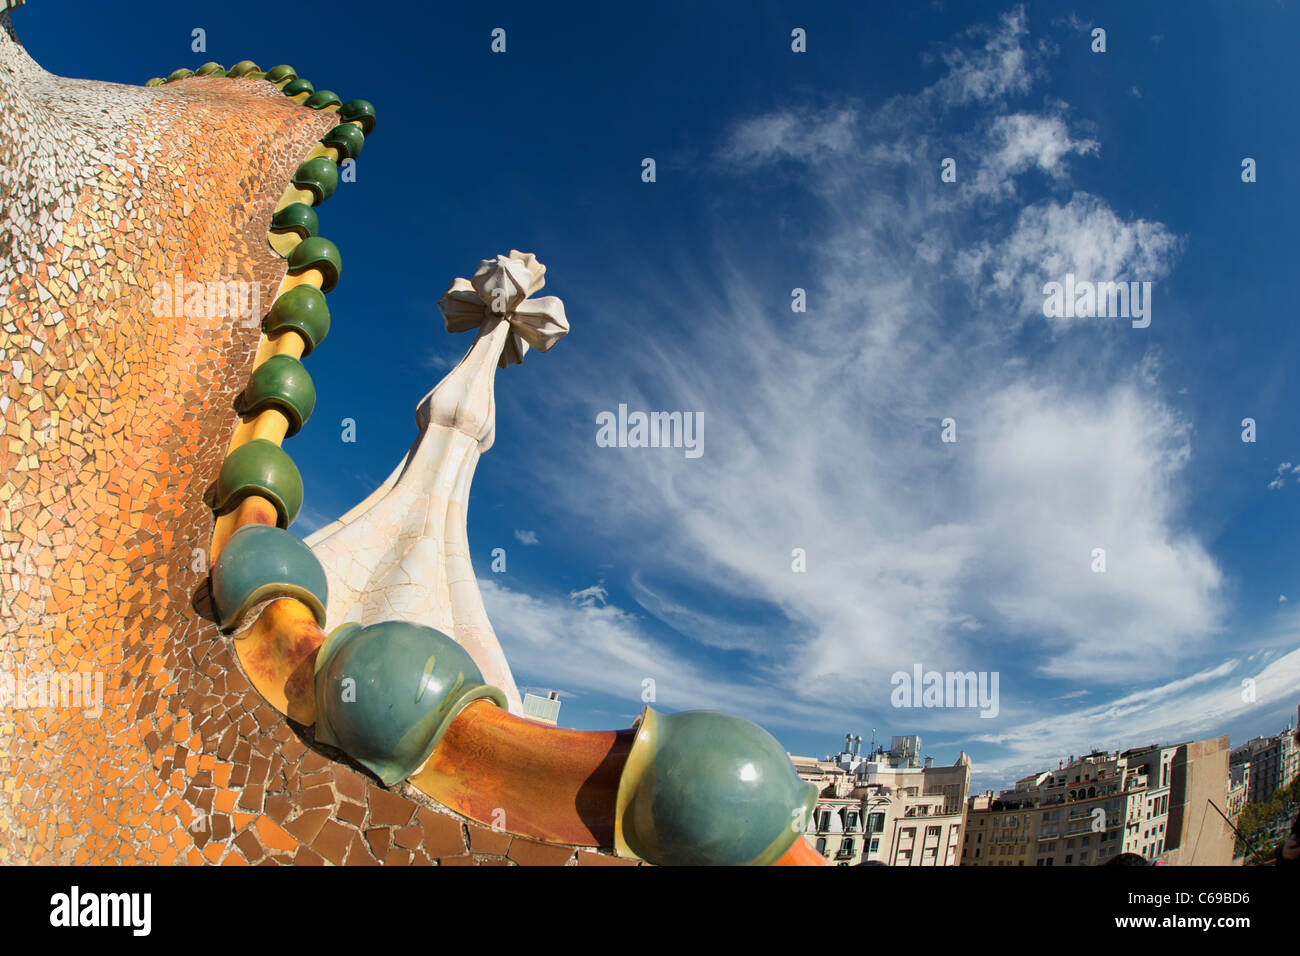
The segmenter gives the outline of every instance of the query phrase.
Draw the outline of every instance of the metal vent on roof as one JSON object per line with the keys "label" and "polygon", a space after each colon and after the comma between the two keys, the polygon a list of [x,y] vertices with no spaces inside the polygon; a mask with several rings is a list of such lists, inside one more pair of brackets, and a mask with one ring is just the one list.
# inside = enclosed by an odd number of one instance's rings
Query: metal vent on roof
{"label": "metal vent on roof", "polygon": [[546,698],[526,693],[523,699],[523,715],[528,718],[552,724],[557,724],[561,701],[554,697]]}

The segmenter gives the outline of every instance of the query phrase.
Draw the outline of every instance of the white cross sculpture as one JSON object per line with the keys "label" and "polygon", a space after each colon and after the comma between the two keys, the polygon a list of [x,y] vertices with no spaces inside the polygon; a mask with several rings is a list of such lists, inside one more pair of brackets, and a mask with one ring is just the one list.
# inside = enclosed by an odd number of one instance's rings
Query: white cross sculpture
{"label": "white cross sculpture", "polygon": [[494,382],[496,369],[521,362],[530,347],[546,353],[569,330],[562,303],[557,297],[528,298],[544,285],[545,268],[533,255],[515,251],[481,262],[472,279],[457,278],[438,304],[450,333],[478,329],[469,353],[415,408],[418,434],[406,456],[379,488],[353,509],[305,539],[323,565],[328,581],[327,629],[351,622],[367,625],[394,619],[432,626],[452,636],[474,659],[487,682],[505,692],[512,713],[523,712],[518,690],[485,611],[469,553],[466,524],[470,485],[479,457],[492,446],[495,428]]}

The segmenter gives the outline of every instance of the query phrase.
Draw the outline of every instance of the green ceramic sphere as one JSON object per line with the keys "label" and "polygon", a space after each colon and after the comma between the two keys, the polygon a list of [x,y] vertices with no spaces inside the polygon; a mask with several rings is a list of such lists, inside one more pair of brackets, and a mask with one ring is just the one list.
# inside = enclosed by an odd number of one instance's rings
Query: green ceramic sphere
{"label": "green ceramic sphere", "polygon": [[309,93],[315,92],[312,84],[308,81],[299,77],[296,77],[287,83],[281,88],[284,95],[292,97],[304,92]]}
{"label": "green ceramic sphere", "polygon": [[179,68],[167,77],[167,82],[171,82],[190,77],[194,75],[194,71],[184,68]]}
{"label": "green ceramic sphere", "polygon": [[216,513],[220,515],[233,510],[249,495],[259,495],[270,501],[276,509],[279,527],[286,528],[295,519],[303,501],[303,487],[300,473],[286,452],[273,442],[262,439],[253,439],[232,451],[223,464],[218,476],[216,492]]}
{"label": "green ceramic sphere", "polygon": [[273,214],[271,221],[271,229],[278,232],[293,232],[304,239],[317,234],[319,226],[318,217],[312,206],[301,202],[290,204],[283,209]]}
{"label": "green ceramic sphere", "polygon": [[621,825],[622,839],[639,858],[658,865],[768,865],[779,859],[802,833],[817,801],[817,787],[800,779],[784,749],[770,734],[748,721],[718,712],[699,711],[662,715],[648,709],[620,785],[619,803],[624,809]]}
{"label": "green ceramic sphere", "polygon": [[156,77],[146,81],[146,87],[154,87],[162,85],[167,82],[164,78]]}
{"label": "green ceramic sphere", "polygon": [[365,135],[357,125],[350,123],[343,123],[330,130],[320,141],[324,145],[334,147],[339,150],[341,158],[356,158],[361,154],[365,139]]}
{"label": "green ceramic sphere", "polygon": [[365,627],[348,623],[332,632],[318,654],[315,675],[316,722],[314,739],[339,747],[374,772],[388,786],[412,775],[434,751],[446,728],[469,702],[487,697],[503,707],[507,706],[502,692],[484,684],[482,674],[467,652],[446,635],[429,627],[394,620]]}
{"label": "green ceramic sphere", "polygon": [[215,62],[209,62],[200,66],[195,72],[196,75],[203,76],[225,75],[226,71],[223,66]]}
{"label": "green ceramic sphere", "polygon": [[274,355],[254,370],[244,394],[244,414],[256,414],[270,407],[277,408],[285,414],[289,422],[286,438],[295,435],[310,417],[316,401],[316,392],[310,375],[299,360],[289,355]]}
{"label": "green ceramic sphere", "polygon": [[244,60],[238,62],[233,65],[228,72],[228,76],[235,78],[243,77],[253,73],[261,72],[257,64],[250,60]]}
{"label": "green ceramic sphere", "polygon": [[328,107],[341,105],[341,99],[334,92],[327,90],[321,90],[315,92],[305,101],[303,105],[309,108],[317,110],[324,109]]}
{"label": "green ceramic sphere", "polygon": [[308,285],[299,285],[287,291],[276,299],[263,322],[264,332],[272,335],[290,329],[298,333],[304,342],[303,356],[309,355],[326,336],[330,325],[329,311],[324,295],[320,290]]}
{"label": "green ceramic sphere", "polygon": [[348,101],[341,106],[338,112],[340,119],[346,122],[357,122],[367,137],[372,133],[375,123],[375,108],[369,101],[361,99],[354,99]]}
{"label": "green ceramic sphere", "polygon": [[332,195],[338,184],[338,173],[336,164],[325,157],[317,157],[301,163],[290,181],[299,188],[309,190],[314,195],[314,204],[319,205]]}
{"label": "green ceramic sphere", "polygon": [[336,247],[329,240],[316,236],[303,240],[289,255],[289,271],[295,274],[309,268],[318,268],[324,277],[321,291],[329,292],[336,286],[341,272],[341,258]]}
{"label": "green ceramic sphere", "polygon": [[281,64],[271,68],[265,75],[265,78],[272,83],[278,83],[285,80],[297,79],[297,74],[293,67],[287,64]]}
{"label": "green ceramic sphere", "polygon": [[253,606],[275,597],[291,597],[299,599],[312,610],[318,624],[323,627],[328,596],[327,578],[318,559],[304,542],[288,531],[259,524],[250,524],[237,529],[229,539],[212,568],[211,592],[220,627],[226,632],[235,629]]}

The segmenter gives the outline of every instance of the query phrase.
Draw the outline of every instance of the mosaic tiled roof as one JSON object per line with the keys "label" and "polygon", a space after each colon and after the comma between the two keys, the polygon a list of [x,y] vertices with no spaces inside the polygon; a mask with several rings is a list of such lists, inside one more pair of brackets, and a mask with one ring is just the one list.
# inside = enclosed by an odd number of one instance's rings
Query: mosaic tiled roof
{"label": "mosaic tiled roof", "polygon": [[[441,864],[820,863],[799,833],[813,797],[773,738],[750,723],[714,713],[645,714],[634,728],[604,732],[565,731],[519,717],[516,690],[477,597],[457,505],[440,526],[436,574],[450,595],[446,620],[375,620],[370,595],[394,602],[377,563],[349,571],[335,546],[385,517],[370,499],[305,544],[286,530],[309,492],[284,444],[309,423],[317,392],[307,364],[329,330],[328,292],[341,280],[342,260],[319,209],[375,128],[375,107],[316,88],[288,66],[202,64],[135,87],[53,77],[31,60],[0,11],[0,366],[7,372],[0,400],[0,558],[2,562],[0,665],[16,698],[0,712],[0,755],[7,763],[0,800],[0,863]],[[532,298],[545,267],[513,249],[453,284],[442,304],[449,331],[480,329],[465,367],[491,386],[491,373],[553,343],[567,328],[559,302]],[[446,424],[438,402],[455,372],[420,405],[423,429],[458,428],[475,457],[492,445],[491,421]],[[70,690],[91,692],[100,681],[103,707],[53,705]],[[402,506],[400,477],[371,496],[385,507]],[[346,698],[349,681],[390,695]]]}

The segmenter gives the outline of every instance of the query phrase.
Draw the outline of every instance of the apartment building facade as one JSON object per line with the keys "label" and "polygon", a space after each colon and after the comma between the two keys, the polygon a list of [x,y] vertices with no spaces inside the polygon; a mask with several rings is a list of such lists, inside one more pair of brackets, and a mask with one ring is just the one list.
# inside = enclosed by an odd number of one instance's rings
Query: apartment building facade
{"label": "apartment building facade", "polygon": [[1247,804],[1250,781],[1250,760],[1245,760],[1238,763],[1230,763],[1228,787],[1226,797],[1227,802],[1226,813],[1235,821]]}
{"label": "apartment building facade", "polygon": [[831,862],[842,865],[882,864],[896,866],[956,866],[960,861],[961,836],[970,779],[970,760],[963,752],[952,766],[934,766],[931,758],[921,756],[921,739],[916,736],[893,737],[889,751],[879,747],[869,754],[861,754],[861,738],[848,735],[844,751],[823,760],[791,756],[798,775],[819,787],[819,800],[805,831],[812,844]]}
{"label": "apartment building facade", "polygon": [[1029,775],[995,797],[991,791],[969,799],[961,855],[962,865],[1055,867],[1103,864],[1124,852],[1171,863],[1228,864],[1232,858],[1231,830],[1207,802],[1213,799],[1220,808],[1227,803],[1227,737],[1209,741],[1145,747],[1113,752],[1100,751],[1058,762],[1058,769]]}
{"label": "apartment building facade", "polygon": [[1300,746],[1296,743],[1294,726],[1288,725],[1282,732],[1271,736],[1253,738],[1232,751],[1229,761],[1235,772],[1240,772],[1237,768],[1248,767],[1246,794],[1246,803],[1258,803],[1267,801],[1277,789],[1290,784],[1300,772]]}

